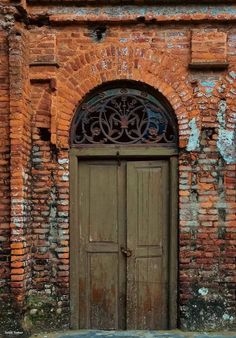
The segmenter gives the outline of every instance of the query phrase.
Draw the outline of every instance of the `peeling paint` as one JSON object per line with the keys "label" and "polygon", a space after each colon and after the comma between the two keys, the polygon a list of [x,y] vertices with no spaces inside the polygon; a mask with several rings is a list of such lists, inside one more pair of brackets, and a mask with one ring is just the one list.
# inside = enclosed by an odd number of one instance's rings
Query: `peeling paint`
{"label": "peeling paint", "polygon": [[234,130],[230,130],[226,128],[226,118],[227,104],[225,100],[221,100],[218,107],[217,117],[219,124],[219,130],[217,142],[217,147],[220,153],[223,158],[228,164],[236,162],[236,153],[235,146],[236,134],[235,123],[234,126]]}
{"label": "peeling paint", "polygon": [[69,179],[68,174],[66,174],[62,176],[62,181],[69,181]]}
{"label": "peeling paint", "polygon": [[119,41],[123,43],[128,42],[128,38],[120,38]]}
{"label": "peeling paint", "polygon": [[202,86],[207,87],[214,87],[215,86],[215,82],[213,81],[202,81],[201,84]]}
{"label": "peeling paint", "polygon": [[58,163],[62,165],[64,164],[68,164],[69,163],[69,159],[65,158],[64,159],[60,159],[59,158]]}
{"label": "peeling paint", "polygon": [[206,296],[208,293],[208,289],[203,287],[204,288],[200,288],[198,291],[199,294],[203,296]]}
{"label": "peeling paint", "polygon": [[232,71],[228,74],[234,79],[236,79],[236,72]]}
{"label": "peeling paint", "polygon": [[234,319],[234,317],[229,315],[230,314],[225,313],[225,315],[224,313],[222,318],[227,321],[228,320],[232,322]]}
{"label": "peeling paint", "polygon": [[187,146],[187,151],[196,151],[198,149],[199,145],[199,140],[200,132],[198,128],[196,123],[196,119],[194,118],[189,122],[189,126],[191,130],[191,131],[189,139]]}
{"label": "peeling paint", "polygon": [[211,80],[206,81],[206,80],[202,81],[200,83],[203,88],[204,86],[205,92],[205,93],[209,95],[214,91],[215,85],[216,84],[215,81]]}

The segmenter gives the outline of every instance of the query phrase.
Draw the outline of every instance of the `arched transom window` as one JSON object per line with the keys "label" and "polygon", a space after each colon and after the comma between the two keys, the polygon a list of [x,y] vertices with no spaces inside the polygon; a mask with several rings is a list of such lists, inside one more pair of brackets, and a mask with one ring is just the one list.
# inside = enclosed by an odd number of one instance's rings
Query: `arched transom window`
{"label": "arched transom window", "polygon": [[71,139],[70,141],[72,146],[105,144],[130,145],[144,144],[169,145],[176,145],[177,141],[177,131],[175,117],[169,106],[161,100],[146,86],[132,86],[127,83],[122,85],[118,85],[95,90],[78,108],[72,123],[71,132]]}

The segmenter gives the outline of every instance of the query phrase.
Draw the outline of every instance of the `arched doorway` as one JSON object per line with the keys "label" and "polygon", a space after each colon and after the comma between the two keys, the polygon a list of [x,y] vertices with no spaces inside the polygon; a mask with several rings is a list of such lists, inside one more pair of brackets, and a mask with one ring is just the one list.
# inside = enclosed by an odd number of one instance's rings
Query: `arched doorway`
{"label": "arched doorway", "polygon": [[172,110],[164,98],[147,85],[126,81],[110,83],[97,88],[87,96],[77,110],[72,122],[70,138],[71,148],[71,185],[71,230],[70,234],[71,248],[71,283],[70,287],[71,307],[71,322],[73,328],[106,329],[164,329],[176,327],[177,249],[177,124]]}

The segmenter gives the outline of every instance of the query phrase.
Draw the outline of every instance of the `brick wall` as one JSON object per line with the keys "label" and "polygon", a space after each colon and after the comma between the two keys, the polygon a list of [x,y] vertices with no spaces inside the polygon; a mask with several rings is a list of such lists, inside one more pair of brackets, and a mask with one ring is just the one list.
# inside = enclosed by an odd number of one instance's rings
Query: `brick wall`
{"label": "brick wall", "polygon": [[0,197],[1,201],[0,206],[0,295],[5,301],[8,297],[9,293],[8,286],[9,288],[10,270],[10,171],[9,167],[10,151],[9,115],[9,86],[8,63],[7,35],[5,31],[1,30],[0,33],[0,88],[0,139]]}
{"label": "brick wall", "polygon": [[[89,12],[89,7],[80,11],[74,6],[63,7],[39,5],[39,1],[33,5],[20,4],[25,11],[18,12],[12,7],[7,7],[10,14],[16,11],[15,19],[3,27],[1,35],[0,66],[1,79],[0,92],[1,143],[0,148],[0,195],[1,199],[0,214],[1,223],[0,228],[1,258],[0,279],[2,294],[11,294],[13,305],[20,309],[19,321],[25,330],[40,328],[65,328],[69,326],[69,147],[68,142],[71,122],[75,111],[84,96],[95,87],[108,81],[123,79],[145,82],[162,93],[172,106],[177,116],[179,131],[179,314],[179,326],[188,329],[212,329],[235,328],[236,317],[235,313],[236,206],[235,123],[236,105],[235,101],[236,71],[236,31],[230,24],[233,8],[227,7],[222,15],[220,6],[208,12],[203,5],[198,8],[199,12],[189,10],[188,6],[172,12],[163,5],[159,10],[147,8],[144,17],[138,19],[139,6],[128,13],[119,7],[111,16],[108,8],[105,15],[99,9]],[[190,21],[198,23],[197,29]]]}

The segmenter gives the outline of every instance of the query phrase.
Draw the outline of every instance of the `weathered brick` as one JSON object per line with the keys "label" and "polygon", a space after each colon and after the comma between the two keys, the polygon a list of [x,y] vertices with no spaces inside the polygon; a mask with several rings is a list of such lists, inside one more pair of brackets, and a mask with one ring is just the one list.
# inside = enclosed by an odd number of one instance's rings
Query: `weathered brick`
{"label": "weathered brick", "polygon": [[[36,23],[27,30],[23,23],[25,17],[15,23],[11,12],[13,8],[9,1],[3,1],[6,19],[0,22],[0,143],[0,234],[1,256],[0,283],[4,288],[3,298],[10,294],[22,309],[31,295],[51,294],[62,302],[60,309],[65,316],[69,310],[69,202],[69,143],[70,125],[77,107],[87,93],[102,83],[122,79],[145,82],[163,95],[175,111],[179,134],[179,274],[179,291],[180,325],[185,328],[205,329],[202,318],[209,318],[211,301],[216,300],[221,304],[222,314],[226,307],[230,314],[235,313],[235,289],[236,223],[236,172],[234,142],[236,73],[235,30],[228,22],[235,19],[235,15],[215,7],[206,9],[200,3],[193,10],[186,6],[170,6],[167,16],[165,4],[155,6],[145,16],[146,21],[152,20],[150,25],[134,24],[144,4],[140,3],[130,13],[126,13],[124,7],[118,6],[119,15],[104,12],[96,3],[96,12],[91,13],[89,4],[76,14],[73,6],[55,7],[47,22],[39,20],[47,13],[48,5],[41,6],[39,0],[29,5],[21,4],[23,13]],[[205,68],[194,72],[188,68],[189,62],[199,66],[210,64],[224,65],[229,62],[229,69],[211,73]],[[84,26],[84,22],[97,22],[107,22],[107,29],[98,42],[93,27]],[[221,318],[213,320],[211,326],[231,328],[234,324]],[[208,295],[204,299],[199,293],[202,287],[209,289]],[[193,316],[193,310],[200,315]],[[159,25],[163,20],[166,25]]]}

